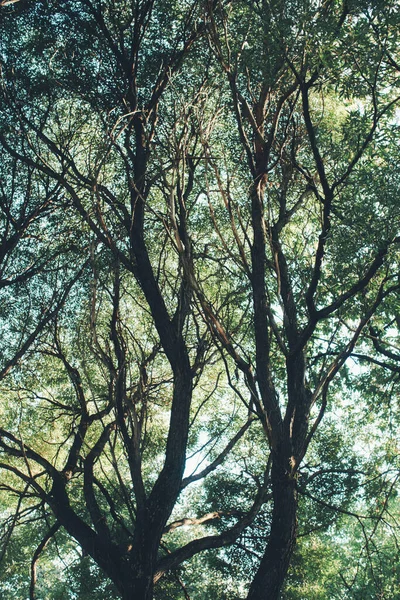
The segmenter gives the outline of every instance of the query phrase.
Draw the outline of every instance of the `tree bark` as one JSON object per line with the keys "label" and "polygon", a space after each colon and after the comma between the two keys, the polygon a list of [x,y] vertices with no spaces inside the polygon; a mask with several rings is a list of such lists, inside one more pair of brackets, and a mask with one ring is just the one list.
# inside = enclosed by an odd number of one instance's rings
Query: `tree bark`
{"label": "tree bark", "polygon": [[154,589],[153,580],[153,574],[147,569],[143,570],[141,565],[136,568],[134,573],[132,571],[132,576],[130,579],[129,585],[125,587],[122,593],[122,600],[153,600]]}
{"label": "tree bark", "polygon": [[270,534],[266,549],[258,570],[251,584],[247,600],[279,600],[280,592],[288,570],[296,539],[297,519],[297,508],[298,504],[296,482],[278,455],[275,456],[271,472],[271,479],[273,491],[273,511]]}

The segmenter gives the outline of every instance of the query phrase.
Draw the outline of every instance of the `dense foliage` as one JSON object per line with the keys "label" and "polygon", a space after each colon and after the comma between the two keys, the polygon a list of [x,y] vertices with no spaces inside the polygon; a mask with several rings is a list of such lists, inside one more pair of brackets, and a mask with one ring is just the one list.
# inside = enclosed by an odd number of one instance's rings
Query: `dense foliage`
{"label": "dense foliage", "polygon": [[398,46],[400,15],[398,1],[320,0],[129,0],[16,0],[0,2],[1,111],[0,116],[0,465],[1,475],[0,590],[2,598],[188,600],[393,599],[399,592],[399,434],[399,184],[400,60]]}

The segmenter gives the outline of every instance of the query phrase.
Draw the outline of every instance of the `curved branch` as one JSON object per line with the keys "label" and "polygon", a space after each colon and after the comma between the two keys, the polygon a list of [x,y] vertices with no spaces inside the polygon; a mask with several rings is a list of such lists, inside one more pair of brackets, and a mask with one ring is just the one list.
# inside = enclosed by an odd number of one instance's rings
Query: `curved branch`
{"label": "curved branch", "polygon": [[105,427],[100,437],[84,461],[84,486],[83,486],[86,504],[96,531],[106,539],[111,539],[110,532],[107,525],[105,516],[101,511],[95,496],[93,484],[94,484],[94,479],[93,470],[95,461],[98,459],[106,444],[112,431],[116,429],[116,424],[113,422]]}
{"label": "curved branch", "polygon": [[247,514],[232,527],[219,535],[208,536],[194,540],[163,558],[159,562],[154,573],[154,584],[169,570],[175,568],[183,562],[204,550],[219,548],[233,544],[243,531],[247,527],[253,522],[261,507],[265,503],[268,498],[266,491],[267,473],[266,473],[263,487],[258,492],[254,502]]}
{"label": "curved branch", "polygon": [[224,460],[236,444],[242,437],[255,419],[252,415],[246,422],[239,430],[236,434],[229,442],[224,449],[218,456],[215,460],[210,463],[207,467],[198,473],[193,474],[183,479],[181,489],[185,488],[186,486],[207,476],[211,472],[215,470]]}

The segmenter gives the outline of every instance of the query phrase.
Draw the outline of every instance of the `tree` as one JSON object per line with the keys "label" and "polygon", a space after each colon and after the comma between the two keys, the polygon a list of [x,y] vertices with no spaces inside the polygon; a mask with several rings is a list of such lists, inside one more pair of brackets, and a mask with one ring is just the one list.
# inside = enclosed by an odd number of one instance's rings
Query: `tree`
{"label": "tree", "polygon": [[[69,286],[57,307],[29,339],[36,351],[23,344],[11,366],[23,359],[12,387],[22,400],[22,421],[1,428],[2,468],[10,475],[5,489],[17,498],[14,522],[24,514],[48,524],[33,556],[30,596],[34,599],[36,563],[47,543],[61,527],[103,571],[122,598],[153,598],[154,585],[168,573],[175,593],[188,594],[176,568],[200,552],[237,544],[246,531],[266,529],[262,539],[244,544],[259,560],[246,596],[251,600],[279,598],[297,540],[298,494],[311,489],[302,465],[326,412],[339,396],[337,378],[351,358],[384,369],[397,369],[397,355],[388,350],[383,327],[391,321],[398,295],[398,191],[392,158],[396,142],[399,67],[396,54],[397,2],[188,2],[184,4],[147,0],[124,2],[83,0],[64,6],[45,0],[3,7],[2,41],[3,105],[0,134],[3,153],[41,183],[44,199],[52,188],[62,197],[63,223],[69,234],[57,250],[80,279],[80,288]],[[213,524],[215,531],[193,539],[173,534],[182,527]],[[208,481],[206,499],[196,503],[185,490],[201,479]],[[184,464],[192,450],[206,465],[187,475]],[[182,519],[178,513],[190,504],[200,509],[208,503],[213,510]],[[56,431],[53,449],[41,437],[48,427]],[[48,228],[56,233],[61,218],[55,209]],[[232,466],[232,474],[217,475],[224,461]],[[62,266],[51,257],[57,276]],[[36,270],[47,272],[41,260]]]}

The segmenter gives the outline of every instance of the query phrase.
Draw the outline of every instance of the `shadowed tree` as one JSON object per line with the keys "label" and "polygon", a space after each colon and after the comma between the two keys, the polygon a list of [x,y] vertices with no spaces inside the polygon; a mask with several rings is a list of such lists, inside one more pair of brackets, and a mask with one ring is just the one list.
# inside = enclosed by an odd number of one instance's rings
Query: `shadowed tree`
{"label": "shadowed tree", "polygon": [[[398,210],[391,154],[396,143],[395,109],[399,92],[395,34],[398,21],[395,3],[234,2],[122,2],[82,0],[62,7],[50,1],[20,3],[3,10],[3,110],[0,137],[3,152],[38,180],[63,198],[65,227],[82,232],[73,264],[88,264],[79,291],[69,293],[66,308],[44,321],[34,358],[61,373],[59,385],[32,379],[27,387],[30,398],[44,382],[48,390],[38,402],[37,415],[44,414],[41,402],[52,407],[52,424],[60,423],[55,452],[47,451],[30,432],[31,443],[14,428],[1,428],[2,467],[21,482],[17,497],[33,496],[50,527],[33,557],[31,594],[34,598],[35,565],[48,540],[61,526],[103,570],[123,598],[153,598],[153,584],[201,551],[234,544],[268,502],[263,551],[246,596],[251,600],[278,599],[289,567],[297,535],[298,481],[303,460],[325,413],[335,377],[362,344],[394,362],[374,325],[397,297]],[[184,488],[210,475],[237,451],[249,479],[242,482],[241,505],[180,519],[176,512],[185,504]],[[168,544],[169,534],[183,526],[194,527],[222,520],[224,527],[210,535]],[[248,470],[245,449],[256,427],[262,458]],[[213,451],[212,414],[227,415],[236,401],[242,406],[213,431],[220,439]],[[208,465],[186,476],[185,463],[192,449]],[[44,262],[27,268],[45,272]],[[62,383],[70,390],[63,399]]]}

